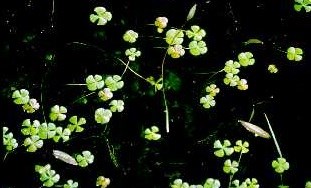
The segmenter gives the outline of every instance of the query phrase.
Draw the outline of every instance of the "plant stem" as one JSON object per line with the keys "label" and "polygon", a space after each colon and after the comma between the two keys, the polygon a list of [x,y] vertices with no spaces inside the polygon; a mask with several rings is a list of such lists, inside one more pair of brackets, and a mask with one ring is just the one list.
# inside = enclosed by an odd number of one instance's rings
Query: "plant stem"
{"label": "plant stem", "polygon": [[142,76],[129,67],[124,61],[118,58],[117,58],[123,65],[127,66],[128,69],[137,76],[142,79],[149,83],[150,83],[147,79]]}
{"label": "plant stem", "polygon": [[169,113],[166,97],[165,91],[164,76],[164,67],[165,61],[167,54],[167,49],[166,51],[163,58],[161,68],[161,76],[163,85],[162,90],[163,97],[165,109],[165,118],[166,132],[169,133]]}
{"label": "plant stem", "polygon": [[270,131],[274,141],[275,145],[280,157],[282,158],[282,154],[279,146],[274,133],[272,127],[266,114],[264,112],[264,115],[268,124]]}

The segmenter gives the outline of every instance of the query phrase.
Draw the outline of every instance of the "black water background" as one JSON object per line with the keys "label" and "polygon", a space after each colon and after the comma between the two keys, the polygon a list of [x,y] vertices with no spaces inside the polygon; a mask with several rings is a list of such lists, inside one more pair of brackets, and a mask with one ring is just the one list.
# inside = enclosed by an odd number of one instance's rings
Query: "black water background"
{"label": "black water background", "polygon": [[[211,148],[215,138],[248,139],[252,148],[250,155],[245,157],[245,165],[241,173],[241,179],[248,177],[257,177],[264,187],[276,187],[279,177],[274,174],[269,164],[277,155],[273,142],[254,137],[243,129],[238,128],[237,119],[248,119],[251,109],[251,105],[257,101],[269,101],[257,107],[254,122],[268,128],[262,113],[267,113],[273,125],[283,153],[291,165],[289,172],[284,175],[285,181],[293,187],[302,187],[307,178],[311,179],[309,157],[310,141],[308,133],[310,97],[309,87],[310,63],[310,15],[293,11],[293,2],[269,1],[257,1],[247,2],[241,1],[198,1],[198,12],[191,22],[206,29],[209,52],[203,57],[195,58],[187,56],[182,60],[172,61],[165,67],[181,76],[183,84],[180,93],[168,92],[168,99],[172,105],[175,101],[179,106],[171,108],[171,131],[168,135],[164,131],[164,115],[161,95],[150,96],[137,94],[128,85],[120,95],[125,100],[126,110],[120,115],[114,116],[111,123],[110,142],[119,148],[120,167],[116,168],[111,162],[104,138],[86,139],[99,129],[93,126],[82,141],[78,138],[69,144],[46,144],[42,150],[32,154],[26,153],[21,147],[16,153],[10,154],[4,164],[5,174],[3,181],[7,187],[39,187],[40,183],[32,165],[51,163],[53,168],[60,173],[63,181],[71,178],[80,182],[82,187],[93,186],[97,176],[104,175],[112,179],[112,187],[167,187],[174,178],[179,177],[191,183],[202,183],[208,176],[227,181],[221,170],[221,163],[213,156]],[[1,21],[5,34],[1,40],[1,84],[3,89],[1,102],[4,108],[3,121],[18,138],[18,126],[27,116],[22,114],[8,99],[11,87],[20,88],[32,88],[31,93],[35,96],[40,96],[41,83],[44,82],[45,107],[55,104],[71,105],[74,98],[80,95],[80,88],[64,86],[68,83],[81,83],[87,75],[97,73],[120,74],[124,68],[112,58],[116,50],[122,51],[128,47],[120,37],[129,28],[144,34],[153,30],[148,25],[158,16],[167,16],[171,24],[177,27],[183,23],[187,12],[194,2],[170,0],[144,2],[132,1],[55,1],[54,15],[51,21],[52,2],[34,1],[10,1],[6,10],[1,11]],[[192,73],[219,70],[226,60],[235,58],[240,51],[253,51],[257,64],[245,71],[250,87],[245,93],[227,87],[217,101],[215,109],[205,111],[198,103],[203,89],[209,77]],[[50,152],[57,147],[73,152],[89,149],[100,159],[88,169],[74,168],[55,160]],[[141,41],[138,43],[146,53],[140,61],[143,75],[159,74],[159,66],[163,53],[154,51],[149,43]],[[113,20],[103,27],[97,27],[89,22],[88,17],[95,6],[104,6],[113,13]],[[148,143],[141,138],[142,127],[146,127],[157,123],[162,130],[164,141],[157,143]],[[305,50],[305,58],[300,64],[287,61],[284,54],[275,49],[276,45],[285,51],[290,46],[299,46]],[[258,38],[264,41],[265,45],[244,46],[242,42],[250,38]],[[95,106],[85,109],[78,105],[72,105],[73,113],[91,114]],[[280,73],[276,75],[267,74],[265,67],[271,63],[279,65]],[[76,45],[71,42],[78,42],[94,45],[104,49],[106,53],[90,47]],[[55,60],[49,63],[45,62],[44,57],[47,52],[55,53]],[[94,32],[105,31],[105,39],[94,37]],[[138,79],[127,72],[126,84]],[[23,42],[24,37],[29,34],[36,37],[29,42]],[[198,141],[210,136],[209,142],[201,145]],[[39,114],[31,117],[43,119]],[[140,82],[142,88],[148,87]]]}

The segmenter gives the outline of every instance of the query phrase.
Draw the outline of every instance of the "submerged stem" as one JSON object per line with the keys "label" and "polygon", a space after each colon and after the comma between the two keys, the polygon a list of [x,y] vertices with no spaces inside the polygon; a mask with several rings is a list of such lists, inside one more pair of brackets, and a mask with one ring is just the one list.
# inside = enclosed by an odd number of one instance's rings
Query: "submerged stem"
{"label": "submerged stem", "polygon": [[264,112],[264,115],[268,124],[270,131],[274,141],[275,145],[280,157],[282,158],[282,154],[279,146],[274,133],[272,127],[266,114]]}

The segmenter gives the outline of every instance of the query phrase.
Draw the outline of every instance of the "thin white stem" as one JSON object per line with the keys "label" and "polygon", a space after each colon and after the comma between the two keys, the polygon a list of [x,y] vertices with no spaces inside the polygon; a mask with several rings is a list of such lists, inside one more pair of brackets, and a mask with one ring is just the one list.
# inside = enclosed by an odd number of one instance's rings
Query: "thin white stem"
{"label": "thin white stem", "polygon": [[279,146],[274,133],[272,127],[266,114],[264,112],[264,115],[268,124],[270,131],[274,141],[275,145],[280,157],[282,158],[282,153]]}

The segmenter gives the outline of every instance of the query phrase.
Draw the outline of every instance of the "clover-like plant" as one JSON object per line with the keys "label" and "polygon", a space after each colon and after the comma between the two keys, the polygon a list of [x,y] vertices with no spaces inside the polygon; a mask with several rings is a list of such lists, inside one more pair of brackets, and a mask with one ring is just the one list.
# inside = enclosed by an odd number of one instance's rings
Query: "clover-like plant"
{"label": "clover-like plant", "polygon": [[95,112],[95,121],[100,124],[105,124],[109,122],[111,117],[112,117],[112,113],[111,110],[102,108],[98,108]]}
{"label": "clover-like plant", "polygon": [[171,188],[189,188],[189,183],[185,182],[184,183],[182,179],[176,179],[175,181],[174,179],[173,185],[172,183]]}
{"label": "clover-like plant", "polygon": [[237,161],[232,161],[229,159],[228,159],[224,162],[223,171],[228,174],[233,174],[237,172],[238,170],[239,165]]}
{"label": "clover-like plant", "polygon": [[220,157],[224,157],[225,155],[229,156],[234,152],[234,148],[232,147],[231,146],[231,142],[228,140],[224,140],[223,145],[220,140],[216,140],[214,143],[214,149],[216,149],[215,153],[214,151],[215,156]]}
{"label": "clover-like plant", "polygon": [[42,141],[38,135],[33,135],[29,137],[27,137],[24,141],[24,146],[27,147],[27,150],[25,151],[29,152],[33,152],[38,151],[36,150],[43,147],[43,139]]}
{"label": "clover-like plant", "polygon": [[124,104],[123,100],[113,100],[109,103],[110,107],[110,110],[113,112],[122,112],[124,109]]}
{"label": "clover-like plant", "polygon": [[15,90],[12,95],[12,97],[14,100],[13,102],[16,104],[21,105],[26,104],[28,103],[30,98],[29,95],[29,91],[25,89],[21,89],[19,90]]}
{"label": "clover-like plant", "polygon": [[84,167],[88,166],[88,165],[93,163],[94,161],[94,156],[90,151],[86,150],[87,151],[83,151],[81,156],[81,154],[79,154],[75,157],[77,162],[79,166]]}
{"label": "clover-like plant", "polygon": [[160,33],[162,33],[164,29],[165,28],[167,27],[168,19],[165,17],[157,17],[154,23],[154,24],[157,28],[157,31]]}
{"label": "clover-like plant", "polygon": [[252,179],[248,178],[245,180],[245,181],[247,185],[247,188],[259,188],[260,187],[258,183],[258,180],[255,178],[250,178]]}
{"label": "clover-like plant", "polygon": [[215,102],[214,98],[220,91],[220,89],[214,84],[210,84],[212,85],[207,86],[206,89],[205,89],[208,94],[205,96],[200,98],[200,102],[203,106],[204,108],[208,108],[212,107],[216,105],[216,100]]}
{"label": "clover-like plant", "polygon": [[201,27],[197,25],[193,25],[192,27],[191,25],[191,30],[187,30],[186,33],[187,37],[194,40],[195,41],[201,41],[206,35],[206,31],[204,29],[200,28]]}
{"label": "clover-like plant", "polygon": [[166,37],[165,39],[168,45],[180,45],[182,44],[184,39],[183,40],[184,35],[183,31],[178,29],[169,29],[166,33]]}
{"label": "clover-like plant", "polygon": [[277,158],[277,160],[273,160],[272,162],[272,166],[277,173],[281,174],[285,171],[289,169],[289,164],[286,160],[286,159],[282,157],[278,157],[280,158]]}
{"label": "clover-like plant", "polygon": [[190,53],[195,56],[202,55],[200,54],[205,54],[207,51],[206,43],[203,41],[199,41],[193,40],[195,41],[191,41],[189,44]]}
{"label": "clover-like plant", "polygon": [[100,89],[102,89],[104,87],[105,83],[101,75],[89,75],[86,79],[86,83],[87,87],[90,91],[94,91]]}
{"label": "clover-like plant", "polygon": [[29,99],[28,103],[24,104],[23,105],[22,107],[25,112],[29,113],[33,113],[37,110],[39,109],[40,105],[37,101],[36,99],[32,98],[30,99]]}
{"label": "clover-like plant", "polygon": [[81,126],[85,124],[86,124],[86,119],[84,117],[80,117],[78,120],[78,116],[73,116],[69,118],[69,119],[70,124],[67,125],[67,128],[72,132],[81,132],[85,129],[82,127]]}
{"label": "clover-like plant", "polygon": [[74,181],[70,179],[70,180],[67,181],[66,184],[63,185],[64,188],[78,188],[78,184],[79,186],[78,182],[74,182]]}
{"label": "clover-like plant", "polygon": [[31,120],[29,119],[25,119],[22,124],[22,128],[21,130],[22,134],[26,136],[29,135],[34,135],[38,134],[40,125],[40,122],[38,120],[34,120],[31,124]]}
{"label": "clover-like plant", "polygon": [[303,9],[305,9],[306,12],[310,12],[311,10],[311,0],[295,0],[294,9],[298,12],[302,10]]}
{"label": "clover-like plant", "polygon": [[138,33],[132,30],[128,30],[124,33],[123,38],[123,40],[127,42],[132,43],[136,42],[137,39],[139,35],[138,34]]}
{"label": "clover-like plant", "polygon": [[247,185],[245,181],[240,183],[240,181],[238,180],[234,180],[232,183],[232,184],[234,187],[235,188],[247,188]]}
{"label": "clover-like plant", "polygon": [[224,70],[226,73],[230,73],[234,75],[238,74],[240,71],[239,69],[241,66],[239,62],[231,60],[227,60],[229,61],[226,61],[225,65]]}
{"label": "clover-like plant", "polygon": [[176,44],[172,46],[169,46],[167,51],[169,55],[173,58],[179,58],[185,54],[185,50],[184,50],[182,45],[178,44]]}
{"label": "clover-like plant", "polygon": [[203,187],[206,188],[219,188],[221,185],[220,181],[217,179],[211,178],[207,178],[205,182]]}
{"label": "clover-like plant", "polygon": [[145,129],[144,133],[145,135],[144,134],[145,139],[150,140],[159,140],[161,138],[161,134],[157,133],[159,132],[159,128],[157,126],[153,126],[150,128]]}
{"label": "clover-like plant", "polygon": [[107,178],[103,176],[99,176],[96,181],[96,186],[99,186],[101,188],[106,188],[109,184],[110,186],[110,178]]}
{"label": "clover-like plant", "polygon": [[162,89],[163,87],[163,78],[159,78],[158,80],[154,80],[156,79],[152,76],[149,77],[145,79],[148,81],[153,87],[154,85],[154,90],[155,92]]}
{"label": "clover-like plant", "polygon": [[307,181],[305,184],[305,188],[311,188],[311,181]]}
{"label": "clover-like plant", "polygon": [[216,105],[216,101],[215,101],[213,96],[209,95],[207,95],[205,96],[200,98],[200,104],[202,104],[204,108],[210,108]]}
{"label": "clover-like plant", "polygon": [[242,66],[246,66],[253,65],[255,63],[255,59],[253,58],[253,54],[250,52],[241,52],[238,56],[239,64]]}
{"label": "clover-like plant", "polygon": [[39,173],[40,175],[40,180],[43,184],[43,186],[48,187],[53,187],[60,179],[60,175],[55,173],[57,172],[56,171],[51,169],[51,165],[49,164],[48,164],[44,166],[39,165],[35,165],[35,171]]}
{"label": "clover-like plant", "polygon": [[129,61],[135,61],[136,57],[139,57],[141,55],[141,51],[140,51],[135,48],[130,48],[125,51],[125,55],[128,57]]}
{"label": "clover-like plant", "polygon": [[105,7],[96,7],[95,6],[94,11],[96,14],[91,14],[89,18],[92,23],[96,23],[98,25],[106,25],[108,21],[110,21],[112,19],[112,15],[111,12],[107,11]]}
{"label": "clover-like plant", "polygon": [[64,129],[61,127],[57,127],[55,131],[56,131],[56,135],[53,138],[53,139],[55,142],[59,142],[60,138],[62,138],[63,142],[64,142],[68,141],[71,134],[71,133],[70,129],[66,128]]}
{"label": "clover-like plant", "polygon": [[278,68],[275,66],[277,65],[271,64],[268,66],[268,71],[273,74],[277,73],[278,72]]}
{"label": "clover-like plant", "polygon": [[98,94],[99,98],[103,101],[107,101],[111,99],[113,97],[113,93],[111,92],[110,88],[105,88],[101,90],[98,92]]}
{"label": "clover-like plant", "polygon": [[62,121],[66,119],[67,108],[63,106],[55,105],[51,108],[49,116],[52,121]]}
{"label": "clover-like plant", "polygon": [[8,127],[4,127],[2,128],[3,134],[3,145],[4,145],[6,150],[9,151],[11,151],[18,147],[18,143],[16,139],[13,137],[13,133],[11,132],[9,132],[9,128]]}
{"label": "clover-like plant", "polygon": [[304,51],[300,48],[290,47],[287,50],[287,59],[293,61],[301,61],[303,57],[302,58],[303,52]]}
{"label": "clover-like plant", "polygon": [[108,89],[109,88],[112,92],[115,91],[116,91],[120,89],[124,86],[124,82],[120,79],[122,79],[121,76],[117,75],[112,75],[114,76],[109,76],[105,78],[105,82]]}
{"label": "clover-like plant", "polygon": [[242,142],[242,140],[238,140],[237,142],[236,140],[236,145],[234,147],[234,151],[242,154],[250,152],[249,151],[248,146],[249,148],[249,143],[246,141]]}
{"label": "clover-like plant", "polygon": [[39,135],[40,139],[49,139],[53,138],[56,134],[56,125],[53,123],[42,123],[39,128],[38,133],[38,137]]}

